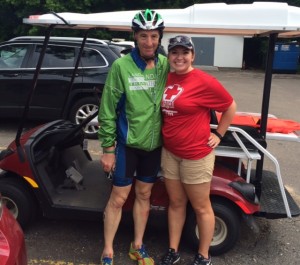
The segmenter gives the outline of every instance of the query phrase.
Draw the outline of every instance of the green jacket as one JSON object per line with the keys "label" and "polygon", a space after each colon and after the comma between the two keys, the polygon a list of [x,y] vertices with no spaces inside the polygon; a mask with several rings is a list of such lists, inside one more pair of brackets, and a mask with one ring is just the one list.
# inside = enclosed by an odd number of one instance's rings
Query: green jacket
{"label": "green jacket", "polygon": [[109,147],[115,145],[115,142],[143,150],[150,151],[162,145],[161,130],[161,124],[162,120],[160,108],[160,104],[164,90],[169,69],[169,65],[166,57],[162,55],[158,55],[158,59],[156,62],[156,67],[152,69],[143,69],[145,66],[141,59],[133,53],[132,53],[116,60],[113,64],[108,75],[101,100],[98,119],[100,127],[98,134],[102,147]]}

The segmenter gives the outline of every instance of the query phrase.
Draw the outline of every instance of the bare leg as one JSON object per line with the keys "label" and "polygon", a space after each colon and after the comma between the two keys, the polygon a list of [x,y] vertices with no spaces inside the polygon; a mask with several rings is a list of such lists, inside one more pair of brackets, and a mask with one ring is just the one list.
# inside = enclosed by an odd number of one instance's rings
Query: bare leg
{"label": "bare leg", "polygon": [[154,184],[150,183],[145,183],[138,180],[136,180],[135,187],[135,192],[136,196],[133,209],[134,229],[134,238],[133,247],[136,249],[140,249],[143,243],[143,238],[145,230],[149,215],[151,190]]}
{"label": "bare leg", "polygon": [[104,248],[101,256],[108,257],[113,257],[113,241],[119,225],[121,219],[122,213],[122,208],[127,198],[131,188],[131,185],[124,187],[119,187],[113,186],[111,194],[108,202],[105,209],[104,216]]}
{"label": "bare leg", "polygon": [[208,259],[209,252],[208,254],[210,244],[214,233],[215,223],[215,219],[210,200],[209,196],[210,190],[210,182],[206,183],[198,184],[184,184],[185,189],[194,210],[196,215],[198,228],[199,232],[199,240],[200,240],[198,252]]}
{"label": "bare leg", "polygon": [[187,197],[184,190],[183,185],[180,180],[165,179],[166,188],[169,196],[168,218],[169,240],[169,247],[174,249],[176,253],[178,250],[183,228],[185,221],[186,213]]}

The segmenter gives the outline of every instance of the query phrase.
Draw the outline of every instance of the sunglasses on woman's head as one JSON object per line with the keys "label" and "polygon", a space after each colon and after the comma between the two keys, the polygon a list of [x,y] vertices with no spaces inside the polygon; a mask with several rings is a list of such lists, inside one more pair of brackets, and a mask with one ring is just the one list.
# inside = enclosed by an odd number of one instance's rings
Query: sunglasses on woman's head
{"label": "sunglasses on woman's head", "polygon": [[182,35],[178,36],[177,36],[169,39],[169,47],[174,47],[178,45],[184,46],[190,49],[193,49],[194,48],[191,38],[186,36],[180,36]]}
{"label": "sunglasses on woman's head", "polygon": [[191,43],[191,38],[190,38],[186,36],[175,36],[177,37],[170,38],[169,43],[169,44],[173,45],[174,44],[180,43],[183,44],[187,44]]}

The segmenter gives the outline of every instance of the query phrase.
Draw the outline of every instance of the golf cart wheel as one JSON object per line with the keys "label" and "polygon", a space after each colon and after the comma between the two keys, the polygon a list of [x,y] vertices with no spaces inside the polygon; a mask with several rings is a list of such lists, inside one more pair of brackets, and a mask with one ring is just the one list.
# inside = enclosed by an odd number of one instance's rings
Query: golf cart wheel
{"label": "golf cart wheel", "polygon": [[[87,118],[96,112],[98,112],[99,104],[99,100],[93,97],[87,97],[79,100],[75,103],[70,112],[69,118],[72,122],[76,124],[80,124]],[[95,124],[95,122],[86,125],[83,129],[85,133],[86,138],[92,139],[96,139],[99,128],[98,124]]]}
{"label": "golf cart wheel", "polygon": [[[233,206],[226,202],[219,201],[217,202],[212,202],[212,204],[215,216],[215,229],[213,239],[210,246],[210,253],[215,256],[225,253],[234,247],[239,238],[240,232],[240,219],[239,215],[236,210]],[[199,240],[199,234],[195,215],[191,208],[188,212],[187,218],[185,226],[185,232],[184,234],[186,241],[190,243],[194,249],[198,250]]]}
{"label": "golf cart wheel", "polygon": [[31,222],[36,218],[37,210],[37,206],[33,196],[29,191],[24,184],[21,179],[9,178],[4,178],[0,180],[0,191],[2,198],[3,203],[5,204],[8,209],[17,220],[23,229]]}

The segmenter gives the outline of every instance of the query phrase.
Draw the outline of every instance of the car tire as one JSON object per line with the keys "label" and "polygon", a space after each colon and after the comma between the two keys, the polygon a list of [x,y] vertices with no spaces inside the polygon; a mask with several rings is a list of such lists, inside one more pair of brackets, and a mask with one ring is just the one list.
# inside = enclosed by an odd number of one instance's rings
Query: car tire
{"label": "car tire", "polygon": [[[71,109],[69,116],[69,120],[74,123],[77,124],[81,124],[82,122],[96,111],[98,111],[99,105],[99,100],[93,97],[87,97],[79,100],[75,103]],[[85,135],[86,138],[93,139],[97,139],[99,127],[98,124],[88,124],[83,128]]]}
{"label": "car tire", "polygon": [[17,220],[23,229],[30,223],[36,219],[37,213],[37,205],[35,200],[33,196],[29,191],[24,184],[21,179],[9,178],[4,178],[0,180],[0,192],[2,196],[2,200],[8,209]]}
{"label": "car tire", "polygon": [[[217,202],[212,202],[212,206],[214,211],[215,217],[215,230],[212,242],[210,246],[210,254],[216,256],[225,253],[234,247],[239,238],[240,234],[240,219],[239,215],[237,211],[233,206],[226,202],[219,201]],[[184,236],[187,242],[191,244],[192,248],[197,250],[199,245],[199,235],[196,221],[196,217],[193,210],[189,209],[186,220]]]}

